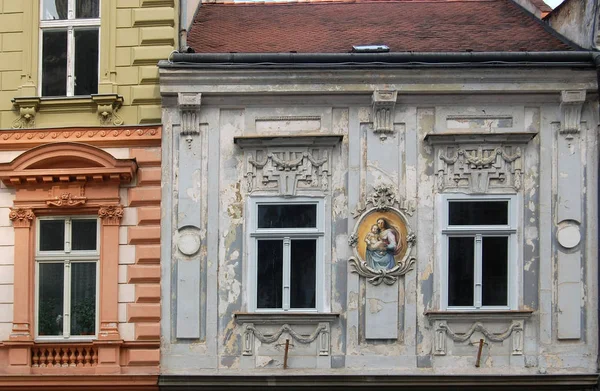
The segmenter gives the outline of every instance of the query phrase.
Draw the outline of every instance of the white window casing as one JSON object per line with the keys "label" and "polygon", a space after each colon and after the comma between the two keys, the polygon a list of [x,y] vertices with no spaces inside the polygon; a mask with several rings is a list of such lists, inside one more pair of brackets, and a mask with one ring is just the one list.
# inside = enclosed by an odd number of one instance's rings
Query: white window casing
{"label": "white window casing", "polygon": [[[438,245],[440,280],[440,306],[442,311],[493,311],[514,310],[518,309],[519,297],[520,293],[519,289],[521,254],[518,237],[521,224],[520,208],[521,202],[520,195],[515,194],[471,195],[454,193],[438,195],[438,213],[437,217],[439,230]],[[508,268],[507,277],[507,306],[492,305],[486,306],[482,304],[482,270],[483,266],[482,251],[482,240],[486,237],[508,237],[507,264]],[[450,237],[466,237],[474,239],[474,273],[473,306],[449,306],[449,241]],[[494,224],[486,225],[449,225],[449,208],[450,202],[462,202],[507,202],[507,224],[503,225]]]}
{"label": "white window casing", "polygon": [[[247,221],[247,233],[248,243],[246,247],[247,255],[247,299],[249,312],[326,312],[324,285],[325,266],[324,255],[325,229],[324,225],[325,216],[324,199],[320,197],[295,197],[291,198],[254,196],[248,198],[248,205],[249,217]],[[296,239],[314,239],[316,243],[315,308],[290,308],[291,252],[291,242]],[[283,255],[282,308],[257,308],[258,270],[258,240],[283,240]],[[312,228],[258,228],[258,209],[260,205],[294,205],[292,204],[311,205],[316,205],[316,226]]]}
{"label": "white window casing", "polygon": [[[100,283],[99,274],[100,240],[100,222],[96,216],[53,216],[38,218],[36,224],[35,273],[35,339],[41,341],[61,341],[65,340],[76,341],[88,341],[97,337],[99,326],[99,287]],[[95,294],[94,335],[71,335],[71,300],[72,286],[75,282],[72,278],[72,267],[77,263],[95,264]],[[62,335],[39,335],[40,321],[39,317],[40,305],[40,291],[41,281],[40,266],[46,264],[63,264],[63,294]],[[49,220],[59,220],[64,221],[64,251],[42,251],[40,244],[41,237],[40,222]],[[72,224],[73,220],[96,220],[96,248],[92,250],[72,250]]]}
{"label": "white window casing", "polygon": [[[40,20],[39,43],[38,94],[42,97],[43,76],[44,72],[43,37],[44,31],[67,31],[67,51],[66,55],[67,59],[66,80],[66,96],[69,97],[75,96],[76,75],[75,72],[75,43],[74,30],[77,28],[86,28],[93,29],[98,31],[98,52],[100,51],[100,43],[101,7],[99,1],[98,18],[76,18],[75,12],[76,4],[76,0],[68,0],[68,14],[67,19],[44,20],[44,0],[40,0]],[[97,71],[97,77],[99,81],[100,53],[98,53]]]}

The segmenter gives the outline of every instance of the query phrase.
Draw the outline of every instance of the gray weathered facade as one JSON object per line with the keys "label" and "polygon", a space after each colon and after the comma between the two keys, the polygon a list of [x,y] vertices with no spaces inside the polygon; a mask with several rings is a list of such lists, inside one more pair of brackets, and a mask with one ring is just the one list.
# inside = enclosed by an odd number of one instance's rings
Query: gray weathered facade
{"label": "gray weathered facade", "polygon": [[[490,384],[549,386],[563,383],[582,390],[596,383],[598,338],[597,262],[598,146],[598,100],[596,75],[589,60],[566,66],[477,67],[408,69],[400,64],[384,69],[372,64],[364,69],[340,66],[336,69],[262,69],[248,65],[226,70],[194,59],[194,55],[179,55],[174,62],[161,64],[161,93],[163,97],[163,192],[162,251],[163,295],[161,368],[165,387],[182,374],[192,386],[222,381],[241,386],[293,381],[311,385],[310,376],[345,383],[345,376],[368,375],[386,384],[467,385],[472,376],[486,375]],[[317,267],[317,309],[309,312],[255,310],[253,253],[253,200],[265,197],[283,202],[312,198],[323,201],[323,263]],[[447,196],[477,200],[511,198],[514,245],[508,257],[508,306],[487,311],[484,307],[454,310],[448,303],[448,271],[444,225]],[[392,271],[374,273],[357,258],[357,223],[369,212],[388,210],[402,217],[408,229],[406,255]],[[286,338],[289,342],[287,369],[283,369]],[[476,367],[480,339],[482,343],[480,366]],[[255,376],[249,379],[235,383],[236,376]]]}

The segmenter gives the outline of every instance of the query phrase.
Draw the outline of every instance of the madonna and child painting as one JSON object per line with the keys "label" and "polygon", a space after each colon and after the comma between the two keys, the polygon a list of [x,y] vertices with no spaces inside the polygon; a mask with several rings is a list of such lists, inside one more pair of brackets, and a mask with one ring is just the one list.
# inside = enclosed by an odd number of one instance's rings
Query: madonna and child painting
{"label": "madonna and child painting", "polygon": [[393,213],[377,212],[379,213],[373,213],[365,217],[358,228],[358,253],[365,262],[367,266],[374,270],[389,270],[396,266],[397,262],[401,260],[407,246],[406,239],[407,231],[406,226],[402,220],[397,214]]}

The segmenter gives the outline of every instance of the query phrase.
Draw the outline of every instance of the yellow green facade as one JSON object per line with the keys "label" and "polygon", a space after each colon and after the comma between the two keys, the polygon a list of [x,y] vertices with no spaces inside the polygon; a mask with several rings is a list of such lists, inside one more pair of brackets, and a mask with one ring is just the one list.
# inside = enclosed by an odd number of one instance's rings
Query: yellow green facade
{"label": "yellow green facade", "polygon": [[178,28],[178,2],[174,0],[100,0],[100,43],[98,93],[91,96],[42,98],[40,86],[40,36],[40,0],[0,0],[0,129],[87,126],[106,126],[160,123],[161,115],[157,62],[168,57],[177,46]]}

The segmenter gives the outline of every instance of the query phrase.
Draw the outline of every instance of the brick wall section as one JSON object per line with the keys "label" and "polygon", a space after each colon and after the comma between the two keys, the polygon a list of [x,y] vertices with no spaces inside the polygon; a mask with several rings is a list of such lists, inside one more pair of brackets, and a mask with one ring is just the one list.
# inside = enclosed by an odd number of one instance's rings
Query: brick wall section
{"label": "brick wall section", "polygon": [[160,197],[161,193],[160,178],[161,148],[132,148],[129,153],[138,163],[138,177],[137,186],[128,189],[127,202],[127,209],[136,209],[136,220],[134,224],[127,227],[127,246],[132,246],[135,250],[135,258],[134,263],[126,265],[127,273],[126,283],[135,287],[131,302],[126,303],[126,321],[133,326],[133,339],[138,340],[156,340],[160,338],[160,219],[161,215],[160,206]]}

